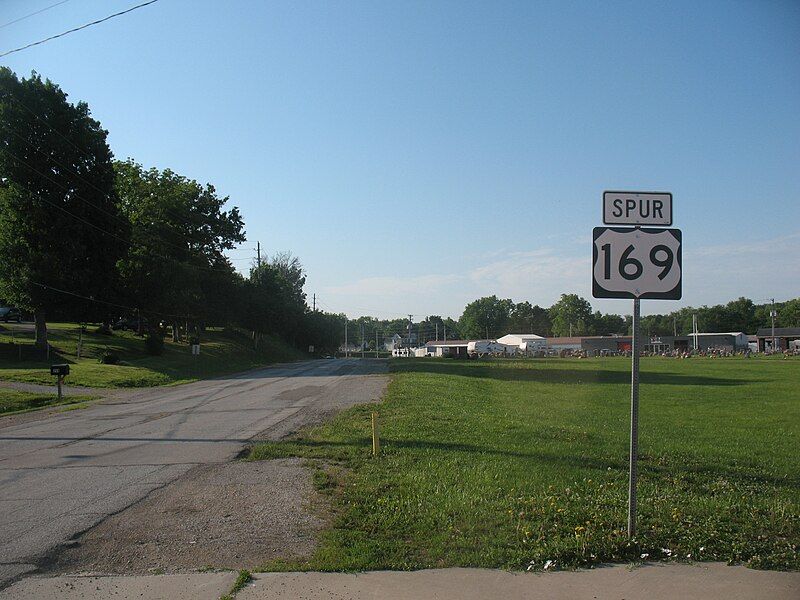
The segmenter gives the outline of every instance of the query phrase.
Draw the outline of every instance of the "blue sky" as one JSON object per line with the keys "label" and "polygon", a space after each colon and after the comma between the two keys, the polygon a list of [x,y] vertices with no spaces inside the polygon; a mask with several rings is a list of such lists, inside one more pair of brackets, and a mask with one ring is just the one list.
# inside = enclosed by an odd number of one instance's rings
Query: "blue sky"
{"label": "blue sky", "polygon": [[[162,0],[125,16],[0,60],[22,76],[33,69],[59,83],[73,101],[85,100],[108,131],[114,155],[210,182],[244,212],[249,242],[232,255],[243,270],[257,240],[268,253],[290,249],[307,267],[307,294],[317,293],[323,309],[355,315],[441,314],[457,317],[467,301],[489,294],[550,306],[562,292],[579,292],[602,311],[630,312],[630,301],[591,299],[591,228],[599,224],[603,189],[672,191],[676,226],[684,231],[684,300],[642,302],[643,313],[664,312],[683,306],[724,302],[739,296],[786,299],[800,294],[800,3],[788,1],[664,2],[238,2]],[[136,0],[72,0],[0,30],[0,53],[132,6]],[[54,3],[50,0],[0,0],[0,25]]]}

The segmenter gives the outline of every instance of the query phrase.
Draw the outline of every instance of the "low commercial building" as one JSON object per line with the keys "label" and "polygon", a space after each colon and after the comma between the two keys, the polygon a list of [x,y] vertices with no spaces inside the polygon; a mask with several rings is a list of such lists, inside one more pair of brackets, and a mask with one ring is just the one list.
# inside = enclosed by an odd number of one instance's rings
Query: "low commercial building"
{"label": "low commercial building", "polygon": [[[729,352],[735,352],[748,349],[748,342],[747,335],[742,332],[728,332],[724,333],[700,333],[696,334],[697,343],[696,348],[701,351],[715,350],[723,350]],[[694,347],[695,334],[690,334],[688,337],[690,341],[690,347]]]}
{"label": "low commercial building", "polygon": [[[800,346],[800,327],[777,327],[774,329],[775,341],[775,351],[784,351],[788,349],[794,349]],[[758,350],[762,352],[769,351],[773,351],[773,331],[771,327],[758,329],[756,336],[758,345]]]}
{"label": "low commercial building", "polygon": [[450,340],[446,341],[430,341],[425,344],[425,352],[422,356],[434,356],[439,357],[450,356],[463,358],[467,358],[470,341],[466,340]]}

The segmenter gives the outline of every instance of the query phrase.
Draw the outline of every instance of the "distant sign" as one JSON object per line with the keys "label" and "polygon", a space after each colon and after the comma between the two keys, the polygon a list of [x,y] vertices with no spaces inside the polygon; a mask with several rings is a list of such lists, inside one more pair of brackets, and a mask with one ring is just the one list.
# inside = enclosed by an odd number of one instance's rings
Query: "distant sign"
{"label": "distant sign", "polygon": [[595,227],[593,231],[593,296],[599,298],[679,299],[682,295],[682,272],[681,231],[677,229]]}
{"label": "distant sign", "polygon": [[672,194],[665,192],[632,192],[604,191],[603,196],[603,223],[610,225],[652,225],[671,226],[673,221],[672,206]]}

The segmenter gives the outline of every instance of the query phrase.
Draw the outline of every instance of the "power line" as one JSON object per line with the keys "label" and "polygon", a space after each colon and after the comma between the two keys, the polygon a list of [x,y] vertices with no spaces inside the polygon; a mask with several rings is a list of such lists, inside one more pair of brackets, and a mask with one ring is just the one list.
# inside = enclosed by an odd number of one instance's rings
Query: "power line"
{"label": "power line", "polygon": [[104,22],[116,17],[123,15],[156,2],[159,0],[148,0],[148,1],[134,6],[127,9],[108,16],[85,24],[55,35],[43,39],[5,52],[0,54],[0,58],[50,41]]}
{"label": "power line", "polygon": [[[52,126],[49,122],[20,100],[12,95],[7,97],[12,100],[27,111],[39,121],[83,155],[87,157],[91,157],[91,153],[88,149],[79,147],[71,138],[66,136]],[[166,215],[177,221],[181,221],[193,227],[196,226],[191,220],[184,215],[179,215],[164,205],[163,209]],[[96,189],[101,193],[105,194],[105,192],[96,186],[90,181],[76,172],[75,175]],[[33,147],[32,143],[15,132],[11,132],[29,145]],[[34,147],[38,151],[44,155],[42,151]],[[59,165],[63,168],[69,169],[63,165]]]}
{"label": "power line", "polygon": [[[141,307],[132,307],[104,300],[98,299],[73,292],[61,289],[34,281],[31,281],[32,284],[42,288],[79,298],[93,302],[133,311],[142,311]],[[176,314],[166,313],[145,308],[143,312],[150,314],[178,318],[183,318],[188,316],[184,314],[182,315]]]}
{"label": "power line", "polygon": [[[134,243],[112,232],[110,232],[73,213],[60,205],[38,194],[34,194],[32,191],[17,183],[21,187],[30,194],[35,196],[75,219],[91,227],[100,232],[117,239],[131,248],[137,248],[151,252],[153,251],[148,248]],[[174,258],[164,256],[157,253],[152,253],[157,257],[167,261],[176,262],[187,267],[207,271],[226,273],[230,272],[223,269],[199,265],[195,265],[189,262],[184,262]],[[64,186],[58,182],[27,163],[9,151],[3,148],[2,150],[21,163],[36,173],[56,184],[69,189],[68,186]],[[183,251],[187,249],[164,240],[160,240],[164,243],[168,244]],[[73,192],[73,196],[91,205],[91,204],[79,195]],[[222,259],[229,260],[226,256],[222,255]]]}
{"label": "power line", "polygon": [[0,29],[1,29],[24,20],[28,18],[44,12],[55,7],[65,3],[70,0],[62,0],[46,7],[13,20],[1,25],[0,24]]}

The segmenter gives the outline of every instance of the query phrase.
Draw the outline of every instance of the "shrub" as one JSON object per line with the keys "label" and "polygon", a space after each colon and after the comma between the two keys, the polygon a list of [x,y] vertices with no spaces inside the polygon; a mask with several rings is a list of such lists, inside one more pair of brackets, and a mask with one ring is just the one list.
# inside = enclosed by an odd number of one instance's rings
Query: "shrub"
{"label": "shrub", "polygon": [[119,355],[106,349],[99,358],[99,362],[103,364],[115,365],[119,364],[120,360]]}
{"label": "shrub", "polygon": [[149,333],[144,339],[146,351],[149,355],[158,356],[164,353],[164,340],[162,336],[156,333]]}

